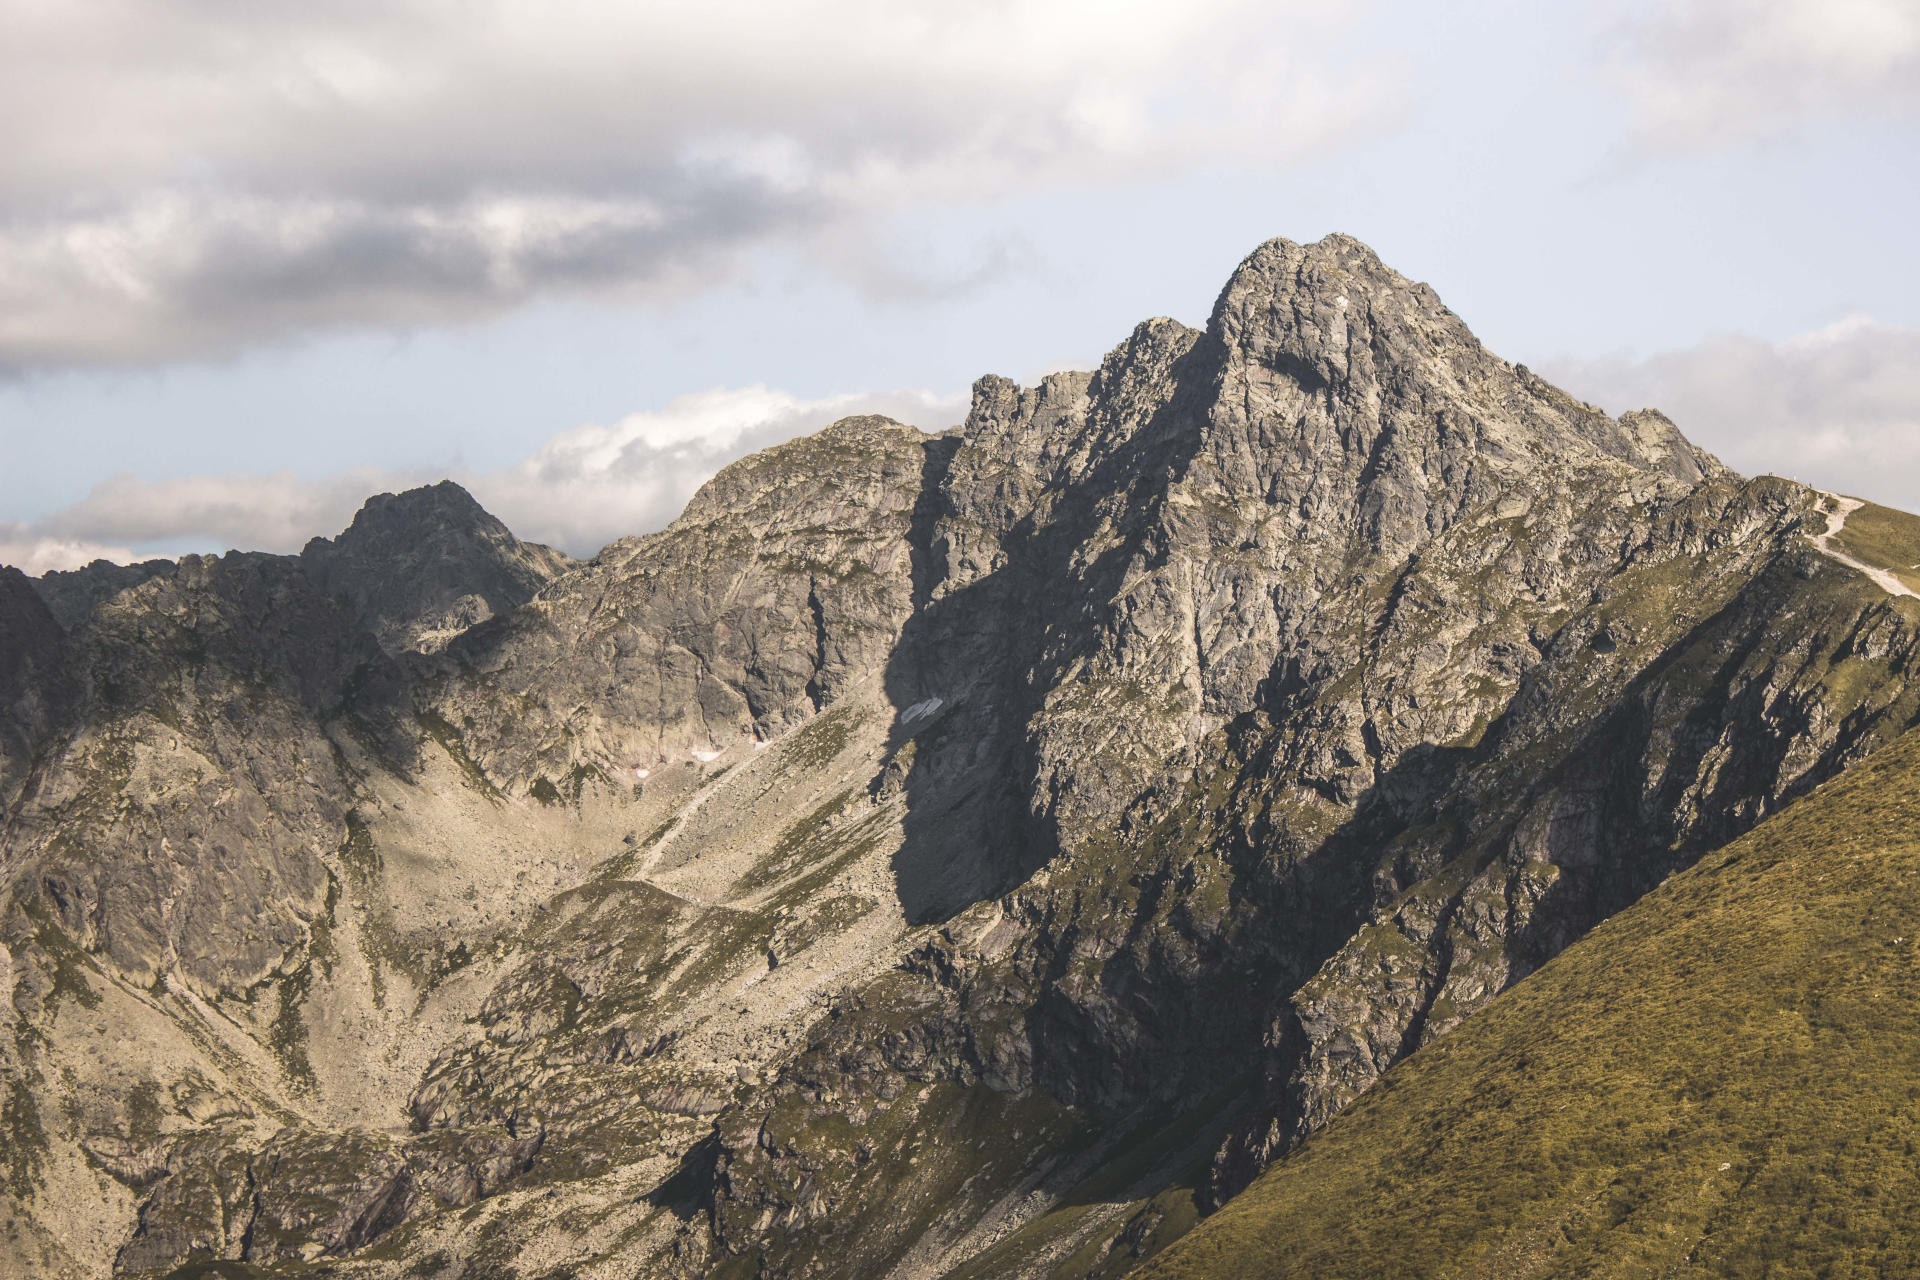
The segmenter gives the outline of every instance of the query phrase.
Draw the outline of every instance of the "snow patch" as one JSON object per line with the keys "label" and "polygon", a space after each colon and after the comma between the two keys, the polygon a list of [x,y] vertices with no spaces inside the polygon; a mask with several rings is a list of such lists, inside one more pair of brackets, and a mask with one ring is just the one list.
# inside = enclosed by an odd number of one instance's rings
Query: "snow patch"
{"label": "snow patch", "polygon": [[723,752],[718,750],[705,751],[699,750],[692,750],[690,754],[697,760],[703,763],[710,762],[718,758]]}
{"label": "snow patch", "polygon": [[635,767],[634,772],[635,778],[644,779],[650,776],[650,772],[647,768]]}
{"label": "snow patch", "polygon": [[907,708],[901,715],[901,723],[904,725],[932,715],[944,705],[944,700],[939,697],[931,697]]}

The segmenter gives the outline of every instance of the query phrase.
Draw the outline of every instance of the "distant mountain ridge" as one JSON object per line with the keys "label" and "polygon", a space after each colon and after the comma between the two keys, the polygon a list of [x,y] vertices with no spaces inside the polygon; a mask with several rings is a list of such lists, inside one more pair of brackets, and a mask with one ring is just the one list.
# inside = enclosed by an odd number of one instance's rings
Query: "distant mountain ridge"
{"label": "distant mountain ridge", "polygon": [[[1819,543],[1835,500],[1789,481],[1736,477],[1652,410],[1612,418],[1486,351],[1442,301],[1349,237],[1263,244],[1235,270],[1204,329],[1148,320],[1090,372],[976,382],[966,423],[939,435],[858,417],[725,467],[665,531],[617,541],[584,563],[518,540],[451,483],[370,500],[348,530],[293,557],[241,554],[39,581],[0,574],[0,977],[0,1116],[10,1128],[0,1258],[56,1276],[157,1276],[211,1260],[344,1276],[1120,1276],[1154,1256],[1365,1097],[1598,926],[1909,730],[1920,610]],[[1920,561],[1920,523],[1872,508],[1844,553],[1875,569]]]}
{"label": "distant mountain ridge", "polygon": [[368,500],[338,539],[312,538],[299,556],[303,568],[323,590],[343,601],[389,650],[435,650],[472,625],[519,608],[575,561],[550,547],[521,542],[458,485],[444,481],[396,495],[382,494]]}
{"label": "distant mountain ridge", "polygon": [[[323,591],[339,598],[388,650],[436,650],[468,627],[526,604],[546,583],[576,563],[568,556],[544,545],[521,542],[455,482],[445,481],[394,494],[371,497],[338,539],[312,538],[297,558],[302,570]],[[76,628],[101,604],[177,567],[173,560],[153,559],[124,566],[99,559],[79,569],[44,573],[31,583],[64,629]]]}
{"label": "distant mountain ridge", "polygon": [[85,620],[97,605],[140,583],[172,571],[176,565],[173,561],[158,558],[124,565],[99,558],[78,569],[49,571],[32,580],[34,588],[63,628],[70,630]]}

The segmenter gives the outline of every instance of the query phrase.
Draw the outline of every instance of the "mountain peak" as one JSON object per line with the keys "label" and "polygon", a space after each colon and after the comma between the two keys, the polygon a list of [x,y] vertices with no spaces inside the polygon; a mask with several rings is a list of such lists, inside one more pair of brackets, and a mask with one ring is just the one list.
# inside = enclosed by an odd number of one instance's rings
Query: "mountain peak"
{"label": "mountain peak", "polygon": [[1278,237],[1261,244],[1238,265],[1218,297],[1209,328],[1233,346],[1290,356],[1327,381],[1348,377],[1355,350],[1356,325],[1361,335],[1382,331],[1399,341],[1383,355],[1413,357],[1426,352],[1484,354],[1476,338],[1430,287],[1410,280],[1385,265],[1373,250],[1352,236],[1334,234],[1305,245]]}
{"label": "mountain peak", "polygon": [[314,538],[299,557],[312,580],[353,610],[388,650],[435,651],[466,628],[523,604],[573,561],[554,549],[520,541],[460,485],[447,479],[439,483],[370,497],[336,539]]}
{"label": "mountain peak", "polygon": [[[337,541],[343,544],[355,539],[381,536],[405,528],[421,534],[429,534],[457,527],[505,532],[507,527],[489,512],[463,487],[450,479],[394,493],[381,493],[368,497]],[[312,542],[325,542],[329,540],[317,538]]]}
{"label": "mountain peak", "polygon": [[1261,245],[1237,267],[1217,300],[1208,328],[1243,372],[1285,394],[1288,381],[1313,409],[1336,420],[1354,419],[1354,429],[1336,432],[1347,448],[1372,452],[1383,440],[1431,458],[1444,443],[1446,421],[1470,428],[1477,454],[1507,468],[1527,469],[1546,461],[1604,457],[1691,483],[1722,470],[1716,461],[1691,445],[1671,422],[1656,414],[1617,420],[1490,352],[1430,286],[1410,280],[1386,265],[1370,247],[1348,235],[1334,234],[1307,245],[1277,238]]}
{"label": "mountain peak", "polygon": [[926,434],[918,428],[881,414],[860,414],[837,419],[815,434],[822,443],[854,446],[873,445],[884,447],[898,439],[922,440]]}

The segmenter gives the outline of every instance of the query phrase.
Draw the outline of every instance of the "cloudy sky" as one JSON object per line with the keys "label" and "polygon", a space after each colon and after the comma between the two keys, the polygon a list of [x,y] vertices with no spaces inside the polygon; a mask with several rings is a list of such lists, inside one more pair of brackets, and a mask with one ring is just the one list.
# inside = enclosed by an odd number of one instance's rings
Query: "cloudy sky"
{"label": "cloudy sky", "polygon": [[1740,471],[1777,473],[1920,509],[1920,0],[1721,0],[1411,3],[1382,0],[974,0],[703,0],[699,4],[542,0],[0,0],[0,559],[36,571],[86,560],[241,546],[285,551],[342,526],[368,492],[454,475],[521,533],[578,552],[670,520],[693,487],[732,456],[869,408],[935,429],[959,420],[972,378],[1088,365],[1149,314],[1201,322],[1232,265],[1263,238],[1353,232],[1406,274],[1430,282],[1491,346],[1615,411],[1653,403]]}

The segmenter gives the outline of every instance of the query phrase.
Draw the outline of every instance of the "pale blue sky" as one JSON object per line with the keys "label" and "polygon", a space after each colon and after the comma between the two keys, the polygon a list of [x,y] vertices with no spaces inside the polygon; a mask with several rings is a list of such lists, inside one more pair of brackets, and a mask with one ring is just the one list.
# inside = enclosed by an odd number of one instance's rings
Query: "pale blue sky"
{"label": "pale blue sky", "polygon": [[[542,169],[539,105],[519,119],[536,154],[466,138],[459,112],[421,132],[447,171],[415,184],[413,150],[356,168],[308,115],[241,142],[190,110],[155,127],[143,150],[109,147],[84,132],[0,168],[0,350],[0,558],[49,565],[89,553],[288,545],[333,528],[369,489],[455,473],[527,535],[560,539],[574,552],[669,519],[690,486],[736,452],[814,425],[868,397],[930,428],[953,422],[972,378],[1091,363],[1141,318],[1164,313],[1198,325],[1236,261],[1265,237],[1355,233],[1404,274],[1431,282],[1489,345],[1617,411],[1650,396],[1741,470],[1773,470],[1920,508],[1920,162],[1920,8],[1906,0],[1703,2],[1689,6],[1313,4],[1274,19],[1223,2],[1214,27],[1122,34],[1080,56],[1047,52],[1089,20],[1085,10],[1052,26],[990,15],[973,31],[986,66],[895,32],[873,59],[928,58],[931,108],[888,114],[916,82],[896,66],[883,93],[817,105],[803,67],[744,125],[727,85],[735,53],[694,19],[676,37],[712,60],[702,92],[632,109],[649,120],[617,153],[584,146]],[[516,258],[509,285],[461,279],[464,262],[418,237],[380,240],[378,264],[310,251],[286,223],[177,254],[199,231],[319,198],[330,208],[460,210],[501,189],[649,210],[656,186],[687,182],[689,148],[789,119],[772,154],[756,141],[726,156],[757,184],[743,196],[725,184],[687,196],[693,211],[642,250],[552,217],[533,267]],[[123,270],[147,273],[132,305],[59,255],[104,218]],[[364,33],[345,17],[330,33],[255,33],[269,47],[390,51],[395,61],[431,30]],[[557,139],[597,111],[624,121],[625,97],[612,91],[550,121]],[[98,27],[58,32],[84,86]],[[597,171],[656,141],[670,159],[609,178]],[[866,149],[869,128],[895,170],[832,159]],[[863,70],[859,52],[817,69],[824,82]],[[189,203],[177,224],[150,212],[156,193]],[[363,110],[432,114],[392,95]],[[1025,38],[1039,50],[1029,60],[1000,53]],[[312,149],[312,176],[284,157]],[[984,73],[994,94],[966,97]],[[98,22],[137,21],[107,6]]]}

